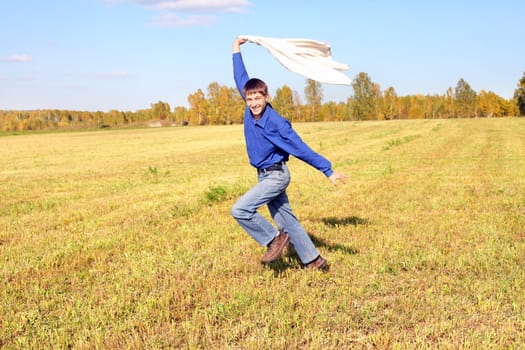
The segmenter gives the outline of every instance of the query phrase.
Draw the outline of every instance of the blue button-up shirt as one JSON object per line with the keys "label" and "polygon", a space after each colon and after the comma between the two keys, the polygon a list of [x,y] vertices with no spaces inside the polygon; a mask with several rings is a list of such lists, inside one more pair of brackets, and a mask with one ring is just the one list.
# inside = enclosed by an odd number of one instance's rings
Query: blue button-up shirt
{"label": "blue button-up shirt", "polygon": [[[254,119],[247,105],[245,108],[244,117],[244,133],[249,160],[251,165],[257,168],[266,168],[276,163],[283,161],[288,161],[290,155],[302,160],[325,174],[327,177],[333,174],[330,163],[327,159],[313,151],[300,137],[293,129],[289,121],[288,121],[277,113],[269,103],[259,120]],[[235,83],[243,99],[246,100],[243,90],[244,86],[249,79],[249,77],[242,59],[241,53],[233,53],[233,67]]]}

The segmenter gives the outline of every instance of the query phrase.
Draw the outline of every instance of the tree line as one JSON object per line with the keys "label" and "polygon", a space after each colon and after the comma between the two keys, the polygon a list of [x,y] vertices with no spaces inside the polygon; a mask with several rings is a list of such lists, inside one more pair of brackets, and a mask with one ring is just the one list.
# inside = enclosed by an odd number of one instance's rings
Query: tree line
{"label": "tree line", "polygon": [[[525,72],[518,83],[513,99],[507,100],[490,91],[481,90],[478,94],[463,78],[459,80],[454,88],[450,87],[443,95],[416,95],[398,96],[393,86],[382,91],[379,84],[373,82],[367,73],[362,72],[357,74],[352,83],[353,93],[345,102],[323,102],[323,92],[321,84],[312,80],[306,80],[304,91],[305,102],[299,94],[286,85],[277,89],[270,102],[279,113],[292,122],[333,121],[415,119],[459,118],[525,116]],[[218,125],[242,123],[244,103],[236,89],[213,82],[207,87],[206,94],[201,88],[187,97],[189,107],[178,106],[172,109],[167,102],[160,101],[151,104],[150,108],[132,112],[113,110],[106,112],[73,111],[65,110],[0,111],[0,130],[5,131],[118,127],[141,125],[155,121],[156,125]]]}

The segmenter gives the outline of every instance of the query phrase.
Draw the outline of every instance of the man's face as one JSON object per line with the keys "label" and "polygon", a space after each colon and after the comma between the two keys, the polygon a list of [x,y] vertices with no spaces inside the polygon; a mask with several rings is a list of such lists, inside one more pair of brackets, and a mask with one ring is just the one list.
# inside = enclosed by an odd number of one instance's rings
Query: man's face
{"label": "man's face", "polygon": [[252,113],[252,114],[255,119],[259,119],[264,111],[267,103],[268,101],[268,95],[265,96],[259,92],[255,92],[255,93],[248,94],[246,97],[246,101],[247,105]]}

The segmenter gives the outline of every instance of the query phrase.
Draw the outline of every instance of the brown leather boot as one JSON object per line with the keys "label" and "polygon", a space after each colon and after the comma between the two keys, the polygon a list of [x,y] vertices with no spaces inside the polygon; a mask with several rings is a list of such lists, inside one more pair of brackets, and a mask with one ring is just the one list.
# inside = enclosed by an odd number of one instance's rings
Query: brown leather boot
{"label": "brown leather boot", "polygon": [[285,247],[289,244],[290,238],[288,234],[281,230],[280,230],[278,235],[272,240],[268,246],[267,250],[262,259],[262,264],[268,264],[278,259],[282,253]]}
{"label": "brown leather boot", "polygon": [[311,262],[307,264],[305,264],[304,268],[307,269],[321,270],[325,271],[328,270],[329,267],[326,259],[319,255],[316,259]]}

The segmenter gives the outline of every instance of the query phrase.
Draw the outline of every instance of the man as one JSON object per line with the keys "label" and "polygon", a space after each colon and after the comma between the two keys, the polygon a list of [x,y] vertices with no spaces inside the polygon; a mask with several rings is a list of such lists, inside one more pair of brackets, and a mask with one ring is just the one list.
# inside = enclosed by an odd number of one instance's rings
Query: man
{"label": "man", "polygon": [[[291,242],[305,268],[323,270],[329,268],[326,259],[321,256],[310,238],[293,213],[285,190],[290,183],[290,173],[286,164],[290,154],[302,160],[325,174],[335,186],[338,180],[344,184],[346,175],[331,170],[331,164],[327,159],[316,153],[306,144],[292,128],[290,123],[276,112],[269,103],[268,87],[262,80],[249,78],[241,56],[240,47],[247,39],[235,38],[232,47],[233,68],[235,83],[246,104],[244,118],[244,133],[248,155],[251,165],[258,169],[258,183],[240,198],[231,209],[231,214],[246,231],[262,246],[267,246],[267,250],[262,259],[262,263],[267,264],[279,259],[286,246]],[[272,218],[277,225],[277,229],[257,211],[262,205],[267,205]]]}

